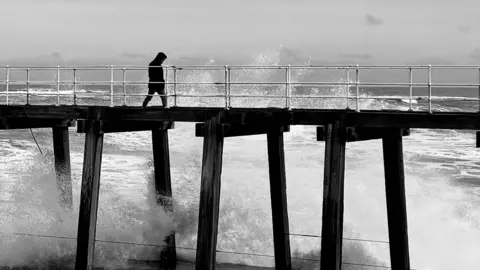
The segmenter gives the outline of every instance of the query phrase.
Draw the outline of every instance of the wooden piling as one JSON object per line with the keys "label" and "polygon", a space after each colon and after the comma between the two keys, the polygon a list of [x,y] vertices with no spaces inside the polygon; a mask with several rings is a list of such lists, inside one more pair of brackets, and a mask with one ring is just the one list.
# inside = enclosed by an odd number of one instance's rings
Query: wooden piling
{"label": "wooden piling", "polygon": [[205,124],[201,182],[198,229],[197,240],[196,263],[196,269],[208,270],[215,269],[216,253],[220,198],[221,182],[222,162],[224,138],[222,125],[220,123],[220,114],[214,114],[206,120]]}
{"label": "wooden piling", "polygon": [[322,223],[321,254],[321,269],[337,270],[341,270],[342,252],[343,220],[344,206],[344,173],[345,159],[346,137],[346,129],[341,118],[326,126],[325,138],[326,144],[325,150],[324,173],[324,187]]}
{"label": "wooden piling", "polygon": [[476,148],[480,148],[480,131],[476,131]]}
{"label": "wooden piling", "polygon": [[98,204],[99,196],[100,178],[103,144],[102,122],[97,120],[89,120],[87,131],[85,137],[85,144],[83,170],[82,178],[81,193],[78,227],[76,262],[75,267],[76,270],[85,269],[93,269],[94,251],[96,228]]}
{"label": "wooden piling", "polygon": [[283,130],[278,126],[276,127],[271,127],[267,133],[268,155],[269,164],[270,186],[272,214],[275,261],[275,269],[291,269],[291,260],[289,226],[287,201],[286,182],[285,160],[284,151],[284,141]]}
{"label": "wooden piling", "polygon": [[72,190],[71,167],[70,156],[69,135],[68,126],[61,126],[52,128],[53,138],[53,143],[55,166],[56,178],[57,182],[57,186],[60,192],[60,202],[62,206],[72,209],[73,207]]}
{"label": "wooden piling", "polygon": [[403,149],[402,134],[400,129],[391,129],[390,133],[383,138],[383,150],[384,160],[385,180],[388,224],[391,265],[393,270],[401,270],[410,269],[409,255],[408,234],[407,220],[404,171],[403,156]]}
{"label": "wooden piling", "polygon": [[[164,128],[165,129],[158,129],[152,130],[152,141],[154,165],[155,181],[155,188],[157,196],[160,196],[158,203],[162,204],[166,211],[173,211],[172,198],[171,176],[170,169],[169,148],[168,133],[168,129]],[[176,264],[175,233],[174,230],[165,240],[167,246],[161,253],[161,267],[169,269],[175,268]]]}

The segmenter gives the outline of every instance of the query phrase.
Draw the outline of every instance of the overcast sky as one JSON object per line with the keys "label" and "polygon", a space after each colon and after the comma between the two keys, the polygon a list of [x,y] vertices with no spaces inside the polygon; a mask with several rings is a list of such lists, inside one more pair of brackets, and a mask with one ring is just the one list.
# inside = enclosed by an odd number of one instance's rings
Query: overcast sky
{"label": "overcast sky", "polygon": [[63,58],[112,56],[125,53],[151,55],[161,50],[174,55],[208,54],[212,55],[232,53],[248,54],[280,45],[299,50],[314,57],[333,61],[347,59],[354,61],[368,59],[378,63],[390,63],[402,61],[445,62],[480,62],[480,0],[410,0],[396,1],[374,0],[347,0],[337,1],[315,0],[109,0],[1,0],[0,9],[0,59],[7,59],[59,53]]}

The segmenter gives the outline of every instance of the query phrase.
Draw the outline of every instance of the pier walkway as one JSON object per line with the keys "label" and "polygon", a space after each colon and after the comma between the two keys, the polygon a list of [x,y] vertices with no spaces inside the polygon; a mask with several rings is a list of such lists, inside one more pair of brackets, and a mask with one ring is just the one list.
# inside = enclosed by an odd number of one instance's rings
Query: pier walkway
{"label": "pier walkway", "polygon": [[[76,126],[78,133],[85,133],[85,149],[77,243],[76,269],[92,269],[95,238],[103,142],[103,134],[113,132],[152,131],[156,191],[171,197],[168,130],[174,128],[174,122],[197,122],[195,136],[204,138],[198,230],[196,269],[215,269],[223,146],[224,138],[230,137],[267,134],[273,230],[276,269],[291,269],[291,259],[287,205],[283,132],[289,132],[291,125],[317,125],[317,141],[326,141],[325,158],[321,253],[321,269],[341,269],[343,216],[345,149],[348,142],[382,139],[383,143],[391,265],[392,269],[410,269],[404,178],[402,137],[410,135],[410,128],[480,130],[480,66],[356,66],[165,66],[168,106],[163,108],[154,104],[146,109],[140,106],[147,92],[146,67],[119,66],[75,67],[0,67],[0,125],[0,129],[52,128],[57,179],[62,189],[61,201],[67,208],[72,205],[68,128]],[[167,268],[175,268],[175,233],[166,238],[168,246],[162,254],[162,265]]]}

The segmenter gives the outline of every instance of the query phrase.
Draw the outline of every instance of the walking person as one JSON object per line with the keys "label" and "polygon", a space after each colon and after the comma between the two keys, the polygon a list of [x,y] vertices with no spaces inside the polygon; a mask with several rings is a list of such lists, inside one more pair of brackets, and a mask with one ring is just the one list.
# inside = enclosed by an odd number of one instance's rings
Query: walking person
{"label": "walking person", "polygon": [[152,99],[155,92],[159,94],[161,97],[163,107],[167,107],[167,98],[165,95],[166,91],[165,90],[165,82],[163,70],[162,66],[163,62],[168,58],[163,52],[159,52],[153,61],[150,62],[148,70],[149,77],[148,90],[148,94],[143,103],[144,109]]}

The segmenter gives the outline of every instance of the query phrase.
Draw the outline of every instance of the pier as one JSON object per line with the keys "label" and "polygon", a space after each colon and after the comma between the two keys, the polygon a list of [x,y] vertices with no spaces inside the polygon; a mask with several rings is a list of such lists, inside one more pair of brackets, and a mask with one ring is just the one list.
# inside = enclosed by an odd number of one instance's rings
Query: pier
{"label": "pier", "polygon": [[[473,70],[478,81],[480,66],[280,66],[167,66],[167,95],[170,100],[167,108],[155,106],[141,108],[141,102],[127,102],[129,98],[143,98],[147,90],[128,91],[128,85],[147,85],[147,81],[127,81],[125,73],[130,70],[145,71],[147,67],[108,66],[104,67],[16,67],[4,66],[5,76],[0,78],[0,129],[52,128],[57,184],[61,194],[60,202],[67,208],[72,208],[72,192],[68,129],[75,126],[78,133],[85,133],[85,140],[75,269],[94,269],[93,261],[104,134],[120,132],[151,131],[152,137],[156,193],[168,196],[172,196],[172,183],[170,175],[170,164],[168,131],[175,128],[175,122],[195,122],[195,136],[203,138],[203,149],[199,214],[195,269],[215,269],[223,150],[225,138],[265,134],[267,140],[275,263],[275,269],[292,269],[285,167],[284,134],[294,125],[317,126],[317,141],[325,144],[324,182],[321,250],[321,269],[340,270],[342,265],[342,246],[345,152],[349,143],[360,143],[367,140],[382,140],[391,268],[395,270],[410,269],[409,249],[403,153],[403,136],[410,136],[410,129],[443,129],[480,130],[479,98],[480,82],[456,83],[435,83],[432,79],[432,70]],[[232,72],[242,69],[273,69],[284,74],[285,81],[245,82],[232,80]],[[293,79],[293,72],[299,69],[336,70],[345,75],[346,81],[318,81],[300,82]],[[378,70],[402,70],[406,73],[407,82],[360,82],[363,69]],[[403,87],[407,90],[404,95],[372,96],[360,95],[361,89],[366,86],[389,87]],[[162,266],[171,269],[176,265],[175,233],[166,238],[167,245],[160,257]],[[181,73],[189,70],[202,71],[213,70],[219,74],[217,81],[180,81]],[[448,101],[470,102],[478,109],[470,111],[437,111],[434,103]],[[303,107],[295,104],[295,99],[329,99],[341,101],[339,108]],[[405,109],[361,108],[362,100],[402,100]],[[471,88],[473,93],[470,97],[435,96],[434,89],[438,87]],[[317,95],[297,93],[294,88],[298,87],[344,86],[332,95]],[[76,75],[85,70],[107,73],[107,80],[80,81]],[[215,94],[181,93],[182,86],[211,85]],[[273,102],[269,105],[256,106],[236,105],[236,101],[251,98],[267,99]],[[236,90],[249,89],[252,85],[273,87],[268,95],[257,89],[251,93],[237,93]],[[56,75],[52,81],[31,79],[35,71],[46,72]],[[190,98],[211,100],[210,105],[193,105],[181,101]],[[105,91],[96,93],[79,90],[87,86],[104,85]],[[414,82],[414,70],[421,70],[426,76],[423,82]],[[38,90],[35,86],[52,85],[51,91]],[[425,88],[424,95],[415,95],[415,88]],[[74,74],[68,79],[61,79],[61,75],[67,72]],[[477,142],[472,142],[472,147],[480,146],[480,136],[477,132]]]}

